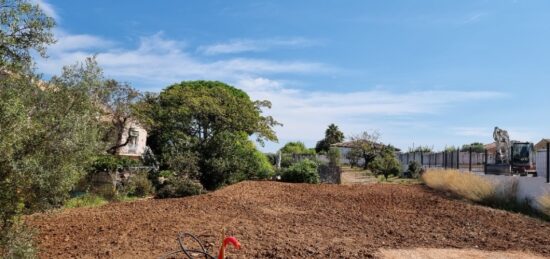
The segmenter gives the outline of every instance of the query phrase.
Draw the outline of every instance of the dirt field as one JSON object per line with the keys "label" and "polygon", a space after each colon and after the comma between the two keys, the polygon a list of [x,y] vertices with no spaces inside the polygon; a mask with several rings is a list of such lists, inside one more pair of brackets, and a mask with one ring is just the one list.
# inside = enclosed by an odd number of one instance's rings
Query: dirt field
{"label": "dirt field", "polygon": [[437,248],[466,248],[470,251],[484,250],[493,251],[521,251],[540,256],[550,256],[550,224],[524,216],[487,208],[447,198],[420,185],[377,184],[340,186],[336,185],[308,185],[267,182],[243,182],[206,195],[179,199],[150,200],[113,204],[95,208],[70,209],[55,213],[32,215],[27,221],[39,229],[39,245],[41,258],[59,258],[76,257],[157,258],[177,248],[176,233],[183,231],[194,233],[207,242],[218,244],[220,229],[225,226],[231,234],[236,236],[244,247],[240,251],[228,250],[232,258],[302,258],[306,257],[329,258],[353,258],[380,257],[384,251],[397,259],[402,252],[392,253],[392,249]]}

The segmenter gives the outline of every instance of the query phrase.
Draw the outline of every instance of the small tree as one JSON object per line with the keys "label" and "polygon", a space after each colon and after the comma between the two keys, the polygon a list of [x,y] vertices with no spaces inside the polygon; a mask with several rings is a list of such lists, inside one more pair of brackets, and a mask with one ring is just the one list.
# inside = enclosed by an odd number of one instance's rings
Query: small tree
{"label": "small tree", "polygon": [[352,148],[346,153],[346,157],[348,160],[352,168],[356,166],[358,166],[359,160],[360,160],[362,155],[362,151],[358,148],[354,148],[356,147]]}
{"label": "small tree", "polygon": [[362,133],[351,138],[352,150],[356,149],[355,153],[356,152],[360,153],[364,161],[363,168],[368,169],[369,164],[375,159],[380,152],[384,146],[378,143],[379,137],[379,133],[377,132],[369,133],[366,131]]}
{"label": "small tree", "polygon": [[388,148],[383,148],[379,155],[375,158],[370,167],[372,171],[373,171],[377,174],[383,174],[387,181],[388,175],[398,175],[401,169],[401,166],[392,149]]}

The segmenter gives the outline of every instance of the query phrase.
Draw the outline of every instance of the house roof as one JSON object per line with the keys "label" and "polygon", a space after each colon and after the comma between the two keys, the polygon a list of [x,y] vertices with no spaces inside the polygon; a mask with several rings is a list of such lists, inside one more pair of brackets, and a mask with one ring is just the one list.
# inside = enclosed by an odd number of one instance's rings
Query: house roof
{"label": "house roof", "polygon": [[535,150],[546,149],[546,143],[550,143],[550,139],[548,138],[544,138],[542,139],[536,144],[535,145]]}

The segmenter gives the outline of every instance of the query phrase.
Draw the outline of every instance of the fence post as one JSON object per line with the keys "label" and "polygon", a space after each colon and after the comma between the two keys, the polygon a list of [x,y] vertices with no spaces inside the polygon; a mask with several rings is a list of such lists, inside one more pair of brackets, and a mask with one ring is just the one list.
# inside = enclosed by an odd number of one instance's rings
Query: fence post
{"label": "fence post", "polygon": [[447,169],[447,151],[444,151],[444,168]]}
{"label": "fence post", "polygon": [[423,151],[421,149],[420,154],[421,165],[423,168],[424,164],[423,155]]}
{"label": "fence post", "polygon": [[435,159],[434,163],[434,167],[438,168],[437,167],[437,153],[434,153],[434,161]]}
{"label": "fence post", "polygon": [[487,170],[488,158],[488,151],[486,148],[484,151],[485,155],[484,162],[484,174],[487,174]]}
{"label": "fence post", "polygon": [[456,158],[457,164],[457,169],[460,169],[460,148],[458,148],[456,152],[457,152],[457,158],[456,156],[457,160]]}
{"label": "fence post", "polygon": [[547,183],[550,183],[550,142],[547,142],[546,145],[546,173]]}
{"label": "fence post", "polygon": [[472,172],[472,148],[470,145],[469,150],[469,171]]}
{"label": "fence post", "polygon": [[450,154],[450,167],[451,169],[454,168],[454,151],[451,151]]}

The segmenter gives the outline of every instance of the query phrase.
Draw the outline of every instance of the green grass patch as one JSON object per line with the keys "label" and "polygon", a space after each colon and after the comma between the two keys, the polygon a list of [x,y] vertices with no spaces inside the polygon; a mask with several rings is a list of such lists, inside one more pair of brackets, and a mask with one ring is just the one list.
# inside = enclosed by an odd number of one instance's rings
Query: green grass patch
{"label": "green grass patch", "polygon": [[65,203],[64,208],[71,208],[90,207],[95,207],[104,205],[108,203],[109,203],[106,199],[96,195],[90,194],[84,194],[84,195],[76,197],[70,199]]}
{"label": "green grass patch", "polygon": [[382,183],[401,184],[406,184],[404,185],[413,184],[418,184],[422,183],[421,181],[417,179],[403,178],[397,176],[389,175],[387,179],[382,175],[378,175],[377,177],[378,183]]}

